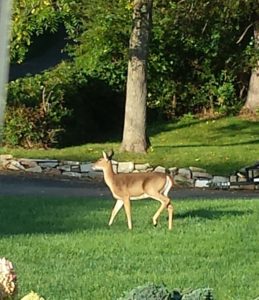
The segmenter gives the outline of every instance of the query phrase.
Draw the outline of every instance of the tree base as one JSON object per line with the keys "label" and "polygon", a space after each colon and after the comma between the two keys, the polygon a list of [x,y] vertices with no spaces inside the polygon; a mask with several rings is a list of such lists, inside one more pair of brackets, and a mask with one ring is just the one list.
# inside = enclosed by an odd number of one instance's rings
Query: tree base
{"label": "tree base", "polygon": [[123,142],[120,148],[120,151],[123,152],[127,152],[142,153],[146,153],[147,151],[147,146],[146,142],[139,143],[135,143],[129,142],[130,143]]}

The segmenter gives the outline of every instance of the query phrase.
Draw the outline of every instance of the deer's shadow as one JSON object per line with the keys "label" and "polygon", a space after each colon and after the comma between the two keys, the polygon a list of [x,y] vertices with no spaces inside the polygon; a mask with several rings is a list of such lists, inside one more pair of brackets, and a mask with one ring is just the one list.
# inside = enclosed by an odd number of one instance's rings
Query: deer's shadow
{"label": "deer's shadow", "polygon": [[200,209],[195,209],[183,212],[178,213],[175,217],[180,219],[191,218],[198,218],[211,220],[223,218],[228,217],[239,217],[245,215],[254,213],[252,212],[253,211],[248,209],[244,210],[236,210],[232,209],[228,210],[219,209],[203,208],[198,208]]}

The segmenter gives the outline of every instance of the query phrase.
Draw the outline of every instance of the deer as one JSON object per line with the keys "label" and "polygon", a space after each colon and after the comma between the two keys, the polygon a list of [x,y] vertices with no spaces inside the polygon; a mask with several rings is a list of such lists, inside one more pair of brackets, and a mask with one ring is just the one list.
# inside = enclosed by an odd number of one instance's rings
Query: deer
{"label": "deer", "polygon": [[173,207],[171,203],[171,199],[167,196],[173,186],[174,182],[172,177],[168,174],[157,172],[135,173],[114,173],[112,165],[112,159],[114,152],[110,151],[108,154],[103,151],[103,156],[93,164],[92,168],[95,170],[103,171],[105,184],[106,183],[116,201],[111,214],[108,225],[111,226],[117,214],[123,206],[126,214],[127,219],[128,229],[132,230],[131,205],[131,200],[139,200],[149,198],[159,201],[161,205],[154,215],[152,219],[154,226],[157,226],[159,217],[163,210],[167,209],[168,213],[168,229],[172,230],[173,214]]}

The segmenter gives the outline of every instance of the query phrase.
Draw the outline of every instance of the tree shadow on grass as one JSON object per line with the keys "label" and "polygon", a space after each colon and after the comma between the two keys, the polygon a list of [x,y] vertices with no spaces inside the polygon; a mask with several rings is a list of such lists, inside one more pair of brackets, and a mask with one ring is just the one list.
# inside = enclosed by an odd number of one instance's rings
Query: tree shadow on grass
{"label": "tree shadow on grass", "polygon": [[105,228],[106,222],[105,224],[104,218],[108,218],[112,205],[111,201],[93,199],[73,198],[55,198],[37,197],[31,198],[19,197],[10,197],[6,198],[2,197],[0,200],[1,205],[0,216],[0,236],[23,234],[55,234],[73,232],[78,232],[86,230],[96,230]]}
{"label": "tree shadow on grass", "polygon": [[224,218],[227,217],[239,217],[245,215],[249,215],[253,213],[253,211],[251,210],[246,210],[242,211],[238,210],[227,210],[213,209],[209,208],[207,209],[201,208],[203,209],[198,209],[192,210],[182,213],[177,214],[176,218],[182,219],[189,218],[199,218],[211,220]]}
{"label": "tree shadow on grass", "polygon": [[[214,141],[218,137],[222,137],[222,135],[229,137],[231,137],[239,135],[239,139],[243,134],[247,135],[247,131],[252,135],[256,137],[258,136],[258,130],[259,122],[257,121],[245,120],[237,119],[229,122],[232,122],[229,124],[218,126],[210,131],[215,133]],[[175,121],[153,122],[152,125],[148,129],[148,135],[154,137],[162,132],[184,129],[185,128],[189,128],[190,126],[194,126],[207,123],[213,120],[212,119],[209,120],[205,119],[192,119],[194,120],[189,120],[185,122],[183,121],[178,122],[176,119]],[[219,120],[227,118],[223,116],[215,119],[214,120]]]}

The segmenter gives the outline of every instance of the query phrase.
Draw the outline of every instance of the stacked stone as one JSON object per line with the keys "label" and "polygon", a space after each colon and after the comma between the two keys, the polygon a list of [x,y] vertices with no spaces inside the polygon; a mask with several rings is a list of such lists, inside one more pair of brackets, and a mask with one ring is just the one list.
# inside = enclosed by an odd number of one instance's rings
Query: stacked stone
{"label": "stacked stone", "polygon": [[[205,169],[194,167],[182,168],[172,167],[167,169],[162,166],[158,166],[154,168],[148,163],[142,164],[131,162],[122,162],[112,161],[113,169],[115,173],[125,173],[148,172],[158,172],[167,173],[173,176],[177,185],[190,187],[205,188],[219,188],[223,189],[234,188],[245,188],[249,186],[250,189],[255,189],[259,187],[259,166],[252,168],[246,167],[230,177],[218,176],[214,176],[206,171]],[[97,179],[104,177],[102,172],[92,170],[92,162],[84,162],[49,159],[28,159],[26,158],[16,159],[11,155],[0,155],[0,170],[12,170],[35,173],[41,173],[49,175],[60,176],[58,175],[80,178],[85,178],[85,177]]]}

